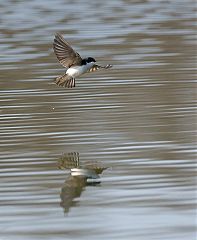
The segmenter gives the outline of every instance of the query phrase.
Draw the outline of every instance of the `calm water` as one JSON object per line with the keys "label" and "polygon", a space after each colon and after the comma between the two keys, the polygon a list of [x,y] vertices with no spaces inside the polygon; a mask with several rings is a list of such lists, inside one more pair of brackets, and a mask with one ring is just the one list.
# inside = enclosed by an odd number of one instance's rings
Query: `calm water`
{"label": "calm water", "polygon": [[[0,63],[1,72],[0,81],[0,222],[0,240],[79,239],[112,240],[116,239],[133,240],[161,239],[166,240],[196,240],[195,183],[195,142],[196,138],[195,111],[195,74],[196,60],[195,11],[195,1],[175,0],[144,0],[82,1],[44,0],[20,1],[8,0],[0,2],[0,50],[1,54]],[[76,88],[70,89],[60,88],[53,84],[53,79],[65,71],[58,63],[52,49],[54,34],[59,30],[81,55],[95,57],[100,64],[114,64],[113,70],[97,72],[85,75],[78,79]],[[62,153],[79,152],[81,161],[98,162],[109,167],[103,172],[101,185],[81,187],[80,182],[73,182],[67,171],[58,168],[58,160]],[[80,191],[74,195],[76,185]]]}

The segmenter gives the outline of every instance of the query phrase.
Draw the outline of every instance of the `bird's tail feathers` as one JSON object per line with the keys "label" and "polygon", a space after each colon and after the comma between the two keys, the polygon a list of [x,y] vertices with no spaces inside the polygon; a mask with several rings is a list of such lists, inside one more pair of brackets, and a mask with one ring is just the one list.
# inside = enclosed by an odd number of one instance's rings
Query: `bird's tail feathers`
{"label": "bird's tail feathers", "polygon": [[66,87],[66,88],[70,88],[75,87],[75,78],[72,78],[74,77],[67,75],[65,72],[65,74],[56,78],[55,78],[54,82],[59,86]]}

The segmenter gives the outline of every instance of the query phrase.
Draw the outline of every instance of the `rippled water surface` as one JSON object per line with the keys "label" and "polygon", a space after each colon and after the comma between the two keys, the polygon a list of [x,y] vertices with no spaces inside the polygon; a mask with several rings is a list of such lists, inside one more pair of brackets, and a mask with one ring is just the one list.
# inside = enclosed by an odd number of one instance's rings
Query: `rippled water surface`
{"label": "rippled water surface", "polygon": [[[196,135],[195,116],[195,87],[196,47],[194,1],[174,0],[155,0],[72,1],[60,0],[52,1],[46,0],[18,1],[0,1],[0,50],[1,54],[0,63],[1,72],[0,79],[0,229],[2,240],[75,239],[108,239],[143,240],[147,239],[178,240],[196,239],[195,146]],[[113,64],[113,69],[87,74],[77,79],[75,88],[71,89],[61,88],[53,84],[53,78],[65,72],[53,54],[52,45],[54,33],[59,31],[83,57],[92,56],[101,64]],[[98,162],[108,168],[103,172],[100,185],[84,186],[70,178],[69,171],[58,169],[58,161],[62,153],[79,152],[81,161]]]}

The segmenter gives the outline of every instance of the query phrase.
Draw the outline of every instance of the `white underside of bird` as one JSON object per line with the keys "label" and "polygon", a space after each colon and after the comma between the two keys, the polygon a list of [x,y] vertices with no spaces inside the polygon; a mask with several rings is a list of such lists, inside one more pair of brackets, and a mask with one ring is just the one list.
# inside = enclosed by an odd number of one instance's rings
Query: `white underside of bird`
{"label": "white underside of bird", "polygon": [[94,62],[90,62],[90,63],[85,64],[87,65],[77,66],[73,66],[67,69],[66,74],[70,76],[75,78],[76,77],[81,75],[85,73],[92,68],[95,63]]}
{"label": "white underside of bird", "polygon": [[83,176],[89,179],[95,179],[100,178],[98,174],[97,175],[94,169],[77,168],[72,168],[71,171],[71,175],[74,176]]}

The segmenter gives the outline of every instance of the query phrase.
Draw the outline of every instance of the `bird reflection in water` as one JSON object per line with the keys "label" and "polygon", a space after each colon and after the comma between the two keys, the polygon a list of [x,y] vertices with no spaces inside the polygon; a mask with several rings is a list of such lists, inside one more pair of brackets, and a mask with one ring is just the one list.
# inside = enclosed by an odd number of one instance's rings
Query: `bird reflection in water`
{"label": "bird reflection in water", "polygon": [[94,186],[99,184],[100,182],[100,177],[99,175],[107,168],[94,162],[86,162],[83,164],[80,163],[79,158],[79,153],[75,152],[72,153],[66,153],[62,155],[58,162],[58,165],[59,169],[68,169],[70,170],[70,174],[65,181],[63,187],[62,185],[61,191],[60,198],[61,196],[61,201],[60,205],[64,208],[64,212],[66,213],[69,211],[70,207],[74,206],[78,203],[77,202],[76,198],[79,198],[82,192],[85,188],[86,186],[90,186],[90,185]]}

